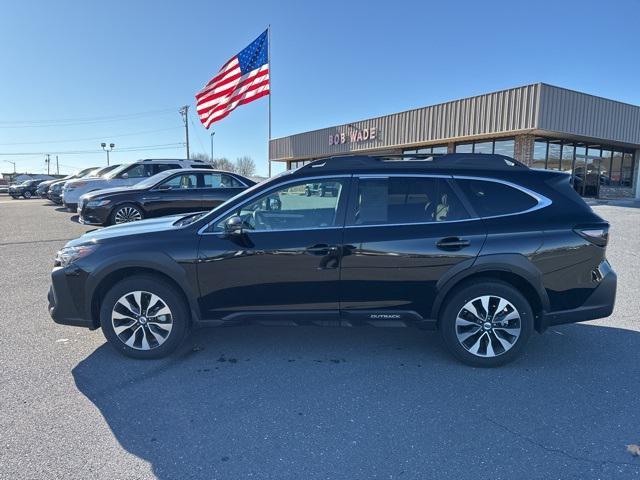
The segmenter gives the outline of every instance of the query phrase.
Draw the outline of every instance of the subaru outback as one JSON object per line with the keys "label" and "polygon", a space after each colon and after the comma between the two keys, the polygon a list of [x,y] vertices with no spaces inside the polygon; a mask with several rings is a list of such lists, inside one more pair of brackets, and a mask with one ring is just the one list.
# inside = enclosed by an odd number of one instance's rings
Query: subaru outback
{"label": "subaru outback", "polygon": [[[134,358],[158,358],[176,349],[192,327],[252,323],[357,327],[366,325],[382,327],[410,326],[439,331],[446,347],[459,360],[475,366],[499,366],[519,356],[533,331],[542,332],[551,325],[583,321],[610,316],[615,301],[616,276],[605,257],[609,226],[572,189],[566,172],[533,170],[511,158],[498,155],[450,154],[410,158],[358,156],[335,157],[318,160],[253,186],[209,212],[140,221],[89,232],[67,244],[56,256],[49,299],[51,317],[58,323],[101,329],[109,342],[119,351]],[[335,195],[308,195],[309,189],[332,191]]]}

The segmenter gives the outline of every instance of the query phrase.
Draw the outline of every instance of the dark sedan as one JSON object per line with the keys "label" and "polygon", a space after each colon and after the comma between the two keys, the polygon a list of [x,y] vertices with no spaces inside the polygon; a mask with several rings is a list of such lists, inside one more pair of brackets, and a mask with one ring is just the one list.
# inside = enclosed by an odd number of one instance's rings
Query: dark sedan
{"label": "dark sedan", "polygon": [[36,192],[41,198],[48,199],[49,197],[49,190],[53,184],[60,182],[64,183],[69,180],[79,178],[89,173],[97,170],[97,167],[91,167],[79,171],[73,174],[67,176],[63,178],[57,178],[43,182],[39,185]]}
{"label": "dark sedan", "polygon": [[41,179],[39,180],[28,180],[20,184],[10,186],[8,192],[11,197],[15,199],[19,198],[21,196],[28,199],[35,195],[38,185],[46,179]]}
{"label": "dark sedan", "polygon": [[247,178],[234,173],[204,169],[175,169],[162,172],[133,186],[101,190],[83,195],[78,206],[79,220],[83,224],[102,225],[109,225],[125,223],[153,217],[209,210],[221,204],[255,183]]}

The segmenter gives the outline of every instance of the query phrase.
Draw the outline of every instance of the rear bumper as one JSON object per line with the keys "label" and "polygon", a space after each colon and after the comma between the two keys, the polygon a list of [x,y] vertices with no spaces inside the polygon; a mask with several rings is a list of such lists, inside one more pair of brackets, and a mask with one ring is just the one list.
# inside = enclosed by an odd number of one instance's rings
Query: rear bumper
{"label": "rear bumper", "polygon": [[70,277],[62,268],[53,271],[51,276],[52,282],[48,293],[49,313],[54,322],[60,324],[65,325],[85,327],[93,330],[97,328],[92,319],[83,315],[70,293],[76,285],[69,285]]}
{"label": "rear bumper", "polygon": [[613,312],[615,301],[617,285],[617,276],[606,261],[601,264],[600,269],[603,275],[598,285],[587,299],[583,305],[575,309],[552,312],[544,312],[542,316],[542,322],[543,329],[550,326],[555,325],[580,322],[607,317]]}

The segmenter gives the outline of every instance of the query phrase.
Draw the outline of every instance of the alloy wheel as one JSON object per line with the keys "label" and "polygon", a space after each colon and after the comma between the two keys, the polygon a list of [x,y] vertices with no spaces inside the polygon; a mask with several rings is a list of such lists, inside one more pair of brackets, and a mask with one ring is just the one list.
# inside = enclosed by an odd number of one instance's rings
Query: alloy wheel
{"label": "alloy wheel", "polygon": [[115,304],[113,308],[111,318],[113,329],[117,337],[126,345],[134,349],[147,351],[159,347],[169,338],[173,325],[173,318],[172,313],[165,301],[155,294],[144,291],[132,291],[122,296]]}
{"label": "alloy wheel", "polygon": [[120,224],[125,223],[142,220],[142,215],[139,210],[133,207],[126,206],[119,209],[114,216],[114,220],[116,224]]}
{"label": "alloy wheel", "polygon": [[460,310],[456,318],[455,328],[458,341],[468,352],[479,357],[494,357],[504,354],[514,346],[519,338],[522,330],[521,315],[511,302],[501,297],[493,295],[484,295],[467,302]]}
{"label": "alloy wheel", "polygon": [[26,199],[30,199],[32,195],[30,191],[25,191],[24,194],[23,194]]}

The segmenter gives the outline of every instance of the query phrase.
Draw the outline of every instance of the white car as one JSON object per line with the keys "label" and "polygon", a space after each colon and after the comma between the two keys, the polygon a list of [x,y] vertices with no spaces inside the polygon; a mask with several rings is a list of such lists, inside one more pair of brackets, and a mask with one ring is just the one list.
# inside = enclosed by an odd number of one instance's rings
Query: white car
{"label": "white car", "polygon": [[72,211],[76,211],[80,196],[86,193],[110,188],[135,185],[137,183],[162,171],[171,169],[192,168],[212,168],[212,166],[201,160],[167,159],[146,159],[130,164],[125,164],[115,169],[102,178],[87,178],[74,180],[67,182],[63,188],[62,195],[63,203],[66,208]]}

